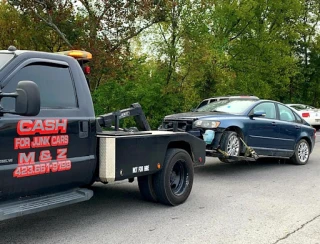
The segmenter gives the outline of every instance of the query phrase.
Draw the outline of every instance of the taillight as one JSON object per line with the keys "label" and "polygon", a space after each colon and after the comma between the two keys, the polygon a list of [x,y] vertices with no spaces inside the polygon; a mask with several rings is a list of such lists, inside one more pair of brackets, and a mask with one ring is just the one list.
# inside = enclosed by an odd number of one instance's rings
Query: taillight
{"label": "taillight", "polygon": [[83,68],[84,74],[88,75],[86,74],[90,74],[91,71],[90,66],[86,66]]}
{"label": "taillight", "polygon": [[305,117],[310,117],[310,113],[306,112],[307,113],[302,113],[302,117],[307,118]]}

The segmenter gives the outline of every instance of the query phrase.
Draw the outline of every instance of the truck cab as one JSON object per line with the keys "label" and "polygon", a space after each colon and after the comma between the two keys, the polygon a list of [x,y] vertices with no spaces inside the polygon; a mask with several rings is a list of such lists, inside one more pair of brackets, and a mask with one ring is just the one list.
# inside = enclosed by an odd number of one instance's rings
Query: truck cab
{"label": "truck cab", "polygon": [[[80,66],[70,56],[28,51],[2,52],[0,54],[1,66],[0,73],[1,89],[2,93],[14,93],[19,82],[25,80],[33,81],[38,86],[40,94],[40,110],[38,116],[21,116],[16,114],[4,113],[0,120],[0,130],[1,160],[6,163],[0,165],[0,173],[2,181],[11,184],[4,184],[1,190],[1,198],[15,197],[31,192],[43,193],[53,188],[55,192],[63,188],[71,188],[76,186],[89,184],[96,167],[96,127],[94,111],[89,89]],[[9,97],[1,98],[2,109],[6,111],[15,111],[15,100]],[[40,163],[34,165],[35,161]]]}
{"label": "truck cab", "polygon": [[[81,189],[92,184],[96,180],[105,183],[117,180],[127,179],[131,182],[137,177],[140,191],[145,199],[164,203],[170,205],[176,205],[184,202],[190,193],[193,179],[193,172],[192,165],[203,165],[205,157],[205,145],[203,141],[186,133],[182,133],[150,131],[150,127],[145,120],[142,124],[147,131],[119,131],[118,120],[131,115],[142,107],[135,105],[129,109],[96,117],[86,75],[89,71],[86,64],[92,57],[90,53],[78,50],[56,53],[51,53],[32,51],[21,51],[11,47],[7,50],[0,51],[0,143],[1,147],[0,160],[0,202],[4,202],[4,207],[0,204],[0,220],[42,210],[49,207],[36,202],[43,207],[36,210],[29,210],[24,213],[20,211],[22,207],[17,199],[30,199],[37,202],[37,196],[52,194],[60,194],[60,201],[64,201],[60,193],[74,189]],[[166,169],[175,155],[181,155],[183,163],[178,167],[178,160],[170,169]],[[101,126],[110,126],[114,121],[117,131],[111,132],[102,131]],[[1,216],[1,210],[9,207],[16,208],[6,211],[16,213]],[[81,200],[89,200],[92,196],[92,191],[84,190],[85,197]],[[165,187],[172,189],[171,199],[167,194]],[[52,208],[56,201],[56,195],[52,195]],[[66,193],[69,198],[75,198],[73,193]],[[165,181],[163,177],[169,177],[171,181]],[[139,116],[145,119],[144,114],[140,112]]]}

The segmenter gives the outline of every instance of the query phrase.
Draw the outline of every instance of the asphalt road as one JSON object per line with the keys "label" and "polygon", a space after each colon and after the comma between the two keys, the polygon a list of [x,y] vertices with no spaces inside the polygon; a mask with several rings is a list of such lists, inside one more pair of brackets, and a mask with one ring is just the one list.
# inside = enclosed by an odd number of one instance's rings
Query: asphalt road
{"label": "asphalt road", "polygon": [[94,187],[95,195],[92,200],[85,202],[20,218],[0,222],[0,243],[87,243],[91,244],[100,243],[234,243],[283,244],[320,243],[320,134],[318,142],[306,166],[296,166],[272,160],[249,164],[248,163],[226,164],[210,159],[205,166],[196,169],[194,186],[189,199],[182,205],[175,207],[167,207],[162,205],[145,202],[141,199],[136,182],[131,184],[126,182],[121,182],[111,185],[96,184]]}

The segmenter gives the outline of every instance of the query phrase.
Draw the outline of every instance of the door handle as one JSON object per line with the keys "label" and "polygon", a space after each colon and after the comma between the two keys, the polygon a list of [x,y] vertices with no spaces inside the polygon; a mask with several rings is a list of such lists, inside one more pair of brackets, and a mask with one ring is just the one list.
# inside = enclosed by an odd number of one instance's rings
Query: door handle
{"label": "door handle", "polygon": [[297,130],[302,128],[300,127],[302,126],[295,126],[295,127]]}
{"label": "door handle", "polygon": [[276,126],[276,122],[274,122],[270,123],[274,126]]}
{"label": "door handle", "polygon": [[88,130],[89,126],[88,123],[89,125],[88,121],[79,121],[79,138],[84,138],[88,137]]}

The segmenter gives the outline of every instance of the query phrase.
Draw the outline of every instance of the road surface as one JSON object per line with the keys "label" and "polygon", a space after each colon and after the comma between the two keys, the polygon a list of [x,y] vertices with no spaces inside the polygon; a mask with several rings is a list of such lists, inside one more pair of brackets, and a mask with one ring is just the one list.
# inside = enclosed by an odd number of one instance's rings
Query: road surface
{"label": "road surface", "polygon": [[15,219],[0,222],[0,236],[1,243],[39,243],[43,244],[56,243],[84,244],[107,243],[235,243],[283,244],[320,243],[320,135],[318,135],[318,143],[306,166],[297,166],[284,163],[283,161],[271,160],[251,164],[245,163],[229,164],[221,163],[215,159],[209,159],[206,165],[195,170],[195,179],[193,189],[189,198],[184,204],[176,207],[170,207],[146,202],[141,199],[136,183],[121,182],[110,185],[95,184],[93,188],[95,195],[92,200],[81,203]]}

